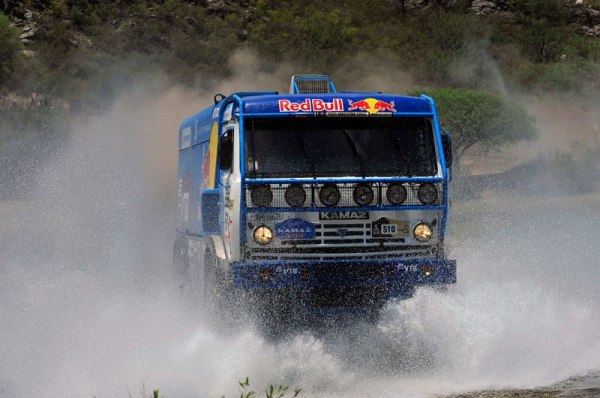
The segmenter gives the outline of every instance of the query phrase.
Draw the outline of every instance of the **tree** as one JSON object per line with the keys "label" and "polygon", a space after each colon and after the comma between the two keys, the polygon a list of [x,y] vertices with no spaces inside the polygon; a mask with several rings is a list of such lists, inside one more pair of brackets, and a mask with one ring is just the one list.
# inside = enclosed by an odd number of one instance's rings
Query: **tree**
{"label": "tree", "polygon": [[531,140],[537,136],[534,120],[522,107],[506,99],[487,92],[456,88],[441,88],[422,91],[417,90],[411,94],[415,95],[422,93],[434,98],[440,119],[440,124],[452,134],[453,151],[457,164],[466,150],[476,145],[480,146],[484,151],[515,143],[522,140]]}
{"label": "tree", "polygon": [[22,46],[15,28],[11,26],[8,18],[4,14],[0,13],[0,86],[5,85],[12,75],[18,63]]}
{"label": "tree", "polygon": [[259,1],[254,12],[256,19],[250,28],[249,37],[249,42],[263,54],[278,61],[285,59],[292,59],[306,67],[311,67],[325,72],[338,62],[348,50],[349,44],[360,33],[358,28],[352,26],[351,10],[339,7],[327,8],[324,3],[293,2],[290,6],[278,1]]}
{"label": "tree", "polygon": [[517,19],[522,26],[522,31],[517,39],[520,41],[523,52],[537,62],[552,62],[556,61],[562,56],[566,41],[565,38],[572,36],[575,32],[574,27],[568,28],[569,11],[563,0],[525,0],[516,3]]}

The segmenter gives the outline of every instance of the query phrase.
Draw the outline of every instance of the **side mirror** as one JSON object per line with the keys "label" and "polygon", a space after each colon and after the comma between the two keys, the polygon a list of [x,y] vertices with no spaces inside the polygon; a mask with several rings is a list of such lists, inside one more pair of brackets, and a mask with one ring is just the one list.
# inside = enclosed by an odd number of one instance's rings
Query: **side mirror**
{"label": "side mirror", "polygon": [[219,148],[220,170],[230,170],[232,166],[233,154],[233,140],[232,131],[227,131],[220,139],[219,144]]}
{"label": "side mirror", "polygon": [[447,131],[443,130],[441,132],[442,145],[447,167],[449,169],[450,177],[452,174],[451,172],[453,160],[452,159],[452,148],[450,135]]}

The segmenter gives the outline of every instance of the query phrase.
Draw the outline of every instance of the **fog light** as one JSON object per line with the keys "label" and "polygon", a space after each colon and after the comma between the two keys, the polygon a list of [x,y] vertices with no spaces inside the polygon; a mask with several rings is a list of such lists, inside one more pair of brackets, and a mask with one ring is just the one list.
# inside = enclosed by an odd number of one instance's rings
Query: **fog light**
{"label": "fog light", "polygon": [[319,198],[321,202],[326,206],[333,206],[337,205],[341,197],[340,191],[335,184],[325,184],[321,189],[319,193]]}
{"label": "fog light", "polygon": [[432,232],[430,227],[426,224],[424,223],[420,223],[415,227],[413,232],[415,239],[416,239],[421,242],[426,242],[430,240],[432,236]]}
{"label": "fog light", "polygon": [[437,200],[438,194],[437,188],[431,184],[423,184],[419,186],[417,193],[419,199],[423,204],[427,205],[431,205]]}
{"label": "fog light", "polygon": [[406,200],[407,196],[407,191],[405,187],[401,184],[397,183],[393,183],[388,186],[386,194],[388,200],[391,204],[396,205],[400,205]]}
{"label": "fog light", "polygon": [[431,266],[424,266],[421,270],[422,274],[426,277],[433,275],[433,267]]}
{"label": "fog light", "polygon": [[306,200],[306,192],[301,184],[291,184],[286,190],[284,196],[286,202],[289,206],[294,207],[302,207]]}
{"label": "fog light", "polygon": [[353,194],[353,198],[356,203],[361,206],[365,206],[370,204],[374,198],[374,192],[370,185],[366,184],[358,184],[354,189]]}
{"label": "fog light", "polygon": [[255,242],[261,245],[266,245],[272,242],[274,236],[272,231],[269,227],[262,225],[264,226],[260,226],[254,230],[253,236]]}
{"label": "fog light", "polygon": [[273,194],[271,189],[269,185],[259,185],[252,189],[251,195],[251,199],[253,204],[258,207],[267,207],[271,205],[273,198]]}
{"label": "fog light", "polygon": [[271,280],[273,276],[273,271],[268,269],[262,269],[259,273],[259,277],[262,282],[267,282]]}

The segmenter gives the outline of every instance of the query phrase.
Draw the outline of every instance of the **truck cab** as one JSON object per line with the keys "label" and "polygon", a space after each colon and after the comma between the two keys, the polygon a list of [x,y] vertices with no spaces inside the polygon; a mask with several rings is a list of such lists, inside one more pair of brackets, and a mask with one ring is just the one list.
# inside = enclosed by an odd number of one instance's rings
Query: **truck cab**
{"label": "truck cab", "polygon": [[447,258],[444,249],[447,216],[451,157],[450,135],[440,128],[434,101],[426,96],[414,97],[376,93],[338,92],[328,76],[293,76],[289,93],[265,92],[241,92],[226,96],[216,95],[214,105],[182,121],[179,130],[179,150],[178,195],[179,221],[175,243],[175,264],[184,284],[191,282],[207,296],[225,289],[249,292],[284,292],[292,298],[289,304],[311,311],[336,311],[378,307],[391,298],[409,298],[417,285],[452,285],[456,280],[456,261]]}

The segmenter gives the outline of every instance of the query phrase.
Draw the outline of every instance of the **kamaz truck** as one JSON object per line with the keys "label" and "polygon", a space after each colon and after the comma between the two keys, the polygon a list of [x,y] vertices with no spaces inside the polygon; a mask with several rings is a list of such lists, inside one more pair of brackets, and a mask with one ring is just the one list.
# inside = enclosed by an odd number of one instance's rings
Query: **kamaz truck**
{"label": "kamaz truck", "polygon": [[451,163],[450,136],[440,128],[434,101],[426,96],[412,97],[371,92],[337,92],[330,77],[318,75],[292,76],[290,92],[240,92],[227,96],[216,94],[213,105],[182,121],[179,130],[178,202],[179,224],[175,241],[175,265],[183,285],[195,289],[206,298],[206,305],[225,305],[214,297],[233,292],[263,296],[277,294],[279,304],[314,313],[379,309],[389,299],[410,298],[416,287],[424,285],[444,286],[456,282],[456,261],[447,258],[444,251]]}

